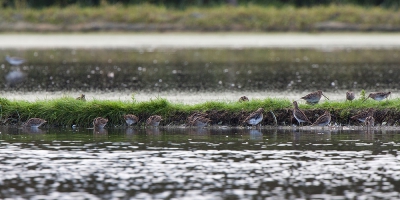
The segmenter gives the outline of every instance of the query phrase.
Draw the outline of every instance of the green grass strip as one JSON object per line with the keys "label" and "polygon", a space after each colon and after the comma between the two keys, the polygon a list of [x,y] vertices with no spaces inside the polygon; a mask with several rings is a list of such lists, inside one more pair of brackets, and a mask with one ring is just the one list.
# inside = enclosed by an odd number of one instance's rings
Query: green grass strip
{"label": "green grass strip", "polygon": [[[163,125],[185,123],[187,116],[194,112],[204,112],[209,113],[209,117],[213,120],[212,124],[233,125],[240,125],[240,118],[261,107],[265,109],[265,116],[269,115],[269,111],[273,111],[278,119],[278,124],[282,124],[282,120],[289,121],[291,116],[292,102],[286,99],[281,99],[269,98],[258,100],[253,100],[246,102],[208,102],[192,105],[177,103],[172,103],[165,99],[159,98],[144,102],[128,101],[95,100],[84,102],[71,97],[62,97],[62,98],[50,100],[40,100],[32,102],[21,100],[9,100],[4,98],[0,98],[1,113],[2,120],[11,119],[20,123],[32,117],[38,117],[47,120],[50,126],[70,126],[74,124],[79,126],[90,127],[94,118],[99,117],[104,117],[109,119],[109,126],[124,125],[123,114],[136,114],[140,119],[140,124],[143,124],[148,117],[155,114],[163,116]],[[394,99],[384,100],[380,102],[372,100],[368,100],[362,104],[362,98],[352,102],[334,101],[324,101],[319,104],[314,105],[300,104],[300,109],[304,110],[310,113],[320,113],[325,110],[330,110],[335,116],[335,121],[345,123],[355,113],[368,108],[390,111],[391,119],[398,120],[400,105],[400,99]],[[268,121],[263,125],[275,123]],[[222,112],[221,116],[213,114]],[[310,118],[316,118],[313,114]],[[234,117],[236,121],[233,122]]]}

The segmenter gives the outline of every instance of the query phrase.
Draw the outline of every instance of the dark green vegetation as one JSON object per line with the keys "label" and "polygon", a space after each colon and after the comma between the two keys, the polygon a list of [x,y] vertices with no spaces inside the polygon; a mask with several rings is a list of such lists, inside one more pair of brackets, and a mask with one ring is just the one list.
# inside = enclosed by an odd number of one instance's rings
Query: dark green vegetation
{"label": "dark green vegetation", "polygon": [[[30,3],[35,1],[28,1],[0,9],[0,17],[2,24],[0,31],[29,31],[58,32],[81,31],[199,31],[319,31],[400,31],[400,12],[393,6],[385,6],[390,8],[362,6],[350,4],[334,4],[324,3],[309,7],[295,7],[296,2],[304,2],[298,1],[280,6],[266,6],[250,3],[241,3],[236,7],[217,4],[213,6],[183,6],[186,8],[168,7],[166,2],[162,5],[156,4],[139,4],[135,5],[117,4],[108,4],[95,7],[82,7],[78,4],[46,7],[44,6],[40,9],[32,9]],[[367,3],[359,5],[391,5],[393,3]],[[268,2],[279,2],[277,1],[264,1]]]}
{"label": "dark green vegetation", "polygon": [[347,1],[339,0],[267,0],[269,1],[261,0],[133,0],[135,1],[129,0],[55,0],[51,1],[41,0],[1,0],[3,7],[17,7],[25,6],[37,8],[40,8],[52,6],[58,6],[63,7],[71,5],[90,6],[98,6],[111,4],[134,5],[138,5],[146,3],[157,5],[163,5],[175,8],[181,8],[193,6],[198,6],[205,7],[223,5],[249,5],[272,6],[292,6],[301,7],[305,6],[326,5],[334,4],[345,5],[376,6],[397,8],[400,3],[396,0],[345,0]]}
{"label": "dark green vegetation", "polygon": [[[11,101],[4,98],[0,99],[1,109],[1,117],[5,124],[14,124],[19,123],[33,117],[39,117],[47,120],[50,126],[69,126],[74,124],[86,127],[90,127],[93,119],[100,116],[110,119],[107,126],[114,126],[125,125],[122,115],[131,113],[137,115],[140,119],[139,125],[144,125],[145,120],[151,115],[157,114],[163,117],[162,125],[180,125],[186,122],[187,117],[194,112],[202,112],[207,113],[212,125],[223,125],[234,126],[243,125],[242,121],[251,112],[260,107],[265,108],[264,119],[261,125],[276,125],[273,115],[277,118],[277,125],[289,125],[293,123],[297,123],[292,117],[292,104],[289,100],[281,99],[270,99],[254,100],[242,103],[236,102],[208,102],[195,105],[179,104],[168,102],[167,100],[160,98],[145,102],[136,102],[135,100],[127,102],[104,100],[96,100],[85,102],[68,97],[52,100],[42,100],[33,102],[23,101]],[[363,96],[361,98],[352,102],[325,102],[313,106],[301,104],[299,108],[303,109],[312,122],[327,109],[334,115],[332,121],[341,124],[348,124],[351,116],[361,111],[371,107],[377,109],[375,118],[378,123],[386,122],[391,125],[397,124],[400,119],[400,99],[386,100],[379,102],[371,100],[361,103]],[[352,124],[359,124],[357,121]]]}

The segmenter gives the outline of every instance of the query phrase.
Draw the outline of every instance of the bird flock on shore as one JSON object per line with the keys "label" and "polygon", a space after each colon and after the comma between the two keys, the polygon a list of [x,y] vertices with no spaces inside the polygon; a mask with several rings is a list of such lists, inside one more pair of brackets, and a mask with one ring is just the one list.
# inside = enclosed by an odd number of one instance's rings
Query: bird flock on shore
{"label": "bird flock on shore", "polygon": [[[293,101],[293,116],[301,126],[301,123],[307,123],[312,125],[310,126],[327,126],[331,121],[331,114],[327,109],[315,122],[311,122],[302,110],[299,109],[297,101]],[[206,113],[199,113],[195,112],[187,118],[188,126],[203,127],[208,125],[211,120],[208,118]],[[362,121],[367,127],[374,126],[375,120],[373,116],[375,109],[371,108],[352,117],[350,119]],[[243,123],[253,126],[258,126],[263,119],[264,108],[259,108],[244,119]],[[302,96],[300,99],[305,100],[307,104],[315,104],[319,102],[322,96],[329,100],[329,98],[325,96],[321,90]],[[46,120],[38,118],[30,118],[21,126],[25,127],[38,128],[47,122]],[[363,102],[370,98],[379,101],[387,98],[392,92],[376,92],[374,93],[370,93],[367,98],[364,99]],[[146,121],[146,126],[159,126],[162,119],[162,117],[158,115],[154,115],[149,117]],[[100,117],[98,117],[93,120],[93,127],[102,129],[106,126],[108,119]],[[132,114],[123,115],[123,117],[128,126],[134,125],[139,121],[138,117]],[[26,61],[24,59],[17,57],[12,57],[6,56],[6,60],[12,65],[20,65]],[[346,92],[346,100],[353,101],[355,98],[354,92]],[[81,93],[81,96],[77,97],[76,100],[86,101],[85,95]],[[244,96],[239,98],[239,102],[249,101],[248,97]]]}
{"label": "bird flock on shore", "polygon": [[[304,112],[300,110],[297,101],[293,101],[293,116],[298,122],[299,126],[303,123],[311,124],[311,126],[326,126],[330,124],[332,114],[327,110],[322,115],[317,118],[315,122],[311,122]],[[211,120],[208,118],[206,113],[195,112],[187,118],[187,126],[200,127],[204,127],[208,125]],[[358,113],[357,115],[351,117],[351,119],[360,121],[368,127],[374,126],[375,120],[373,116],[375,111],[375,108],[371,108],[366,111]],[[250,114],[243,120],[243,124],[254,126],[260,125],[260,123],[263,119],[264,108],[259,108]],[[309,104],[315,104],[319,102],[322,96],[329,100],[329,98],[325,96],[321,90],[318,90],[300,98],[300,99],[304,100]],[[23,127],[28,127],[37,128],[46,123],[46,120],[38,118],[32,118],[23,123]],[[163,118],[160,115],[151,115],[146,121],[146,126],[158,127]],[[368,97],[363,102],[369,98],[380,101],[388,97],[392,92],[377,92],[375,93],[370,93]],[[96,117],[93,121],[93,128],[103,129],[106,126],[108,119],[101,117]],[[127,125],[131,126],[139,122],[139,118],[133,114],[125,114],[123,117]],[[350,101],[354,100],[355,97],[353,92],[346,92],[346,99]],[[245,96],[239,97],[239,102],[249,101],[249,99]],[[86,101],[84,93],[82,95],[76,98],[77,100]]]}

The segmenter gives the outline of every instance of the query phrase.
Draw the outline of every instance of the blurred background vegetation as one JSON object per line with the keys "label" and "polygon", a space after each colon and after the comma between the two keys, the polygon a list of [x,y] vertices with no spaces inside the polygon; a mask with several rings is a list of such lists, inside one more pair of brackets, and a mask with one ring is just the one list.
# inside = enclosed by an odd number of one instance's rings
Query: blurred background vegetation
{"label": "blurred background vegetation", "polygon": [[0,32],[69,32],[112,31],[125,31],[129,32],[136,31],[158,32],[171,31],[253,31],[257,32],[274,31],[304,31],[308,32],[319,31],[365,31],[400,32],[400,0],[52,0],[0,0]]}
{"label": "blurred background vegetation", "polygon": [[195,6],[205,7],[225,5],[226,4],[235,6],[238,5],[245,5],[274,6],[279,7],[284,6],[305,7],[327,5],[335,4],[336,5],[353,5],[369,7],[374,6],[378,6],[386,8],[398,8],[400,4],[400,0],[51,0],[0,0],[1,4],[3,8],[11,7],[16,8],[35,8],[40,9],[40,8],[56,6],[61,7],[65,7],[73,5],[86,6],[99,6],[107,4],[112,4],[134,5],[148,3],[146,4],[160,5],[172,8],[183,8]]}

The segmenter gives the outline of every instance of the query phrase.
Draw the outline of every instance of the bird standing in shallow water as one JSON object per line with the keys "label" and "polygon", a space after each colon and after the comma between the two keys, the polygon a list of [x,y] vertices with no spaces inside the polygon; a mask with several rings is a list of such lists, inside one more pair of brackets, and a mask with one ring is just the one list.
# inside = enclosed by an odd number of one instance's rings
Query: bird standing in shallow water
{"label": "bird standing in shallow water", "polygon": [[329,98],[328,98],[323,94],[321,90],[317,90],[319,91],[313,92],[311,93],[306,95],[306,96],[300,98],[306,100],[307,103],[310,104],[315,104],[319,102],[321,98],[321,96],[323,96],[327,99],[329,100]]}
{"label": "bird standing in shallow water", "polygon": [[9,57],[7,54],[6,59],[11,65],[20,65],[25,62],[25,60],[21,58],[17,57]]}
{"label": "bird standing in shallow water", "polygon": [[312,124],[312,123],[303,112],[299,109],[297,101],[294,101],[293,103],[294,107],[293,111],[293,115],[298,122],[300,126],[300,123],[304,122],[308,122],[308,123]]}
{"label": "bird standing in shallow water", "polygon": [[323,115],[318,118],[312,125],[313,126],[325,126],[329,124],[331,120],[331,115],[329,111],[325,111]]}
{"label": "bird standing in shallow water", "polygon": [[371,98],[377,101],[380,101],[388,97],[391,93],[392,92],[378,92],[374,93],[370,93],[368,97],[362,102],[364,102],[369,98]]}
{"label": "bird standing in shallow water", "polygon": [[373,116],[369,116],[365,118],[365,126],[369,127],[374,126],[375,120]]}
{"label": "bird standing in shallow water", "polygon": [[94,128],[102,128],[100,129],[104,128],[105,124],[106,125],[108,121],[109,120],[101,117],[98,117],[94,119],[93,122]]}
{"label": "bird standing in shallow water", "polygon": [[28,119],[25,123],[24,122],[22,126],[25,127],[37,128],[41,126],[42,125],[47,122],[46,120],[39,118],[32,118]]}
{"label": "bird standing in shallow water", "polygon": [[249,115],[244,121],[246,123],[252,125],[257,125],[261,122],[263,118],[263,114],[264,110],[263,108],[260,108],[258,109],[254,112]]}
{"label": "bird standing in shallow water", "polygon": [[84,94],[81,94],[81,96],[77,97],[76,100],[86,101],[85,96]]}
{"label": "bird standing in shallow water", "polygon": [[353,92],[349,91],[347,92],[346,93],[346,99],[350,101],[354,100],[355,96]]}
{"label": "bird standing in shallow water", "polygon": [[153,115],[149,117],[146,121],[146,125],[151,126],[159,126],[159,124],[162,119],[162,117],[158,115]]}
{"label": "bird standing in shallow water", "polygon": [[129,126],[130,126],[138,122],[139,120],[140,119],[136,116],[132,114],[128,114],[123,116],[125,120],[128,125]]}
{"label": "bird standing in shallow water", "polygon": [[371,108],[370,108],[366,111],[364,111],[358,114],[351,117],[351,119],[355,120],[359,120],[360,122],[364,122],[367,117],[369,116],[373,116],[373,115],[375,111],[375,109]]}
{"label": "bird standing in shallow water", "polygon": [[239,102],[249,101],[248,97],[244,96],[243,96],[239,98]]}
{"label": "bird standing in shallow water", "polygon": [[187,118],[187,119],[189,123],[195,119],[195,118],[200,117],[205,117],[209,114],[205,113],[196,112],[194,113]]}
{"label": "bird standing in shallow water", "polygon": [[190,126],[203,127],[207,126],[208,124],[211,120],[205,117],[201,116],[196,116],[198,117],[194,117],[190,122],[189,120],[189,124]]}

